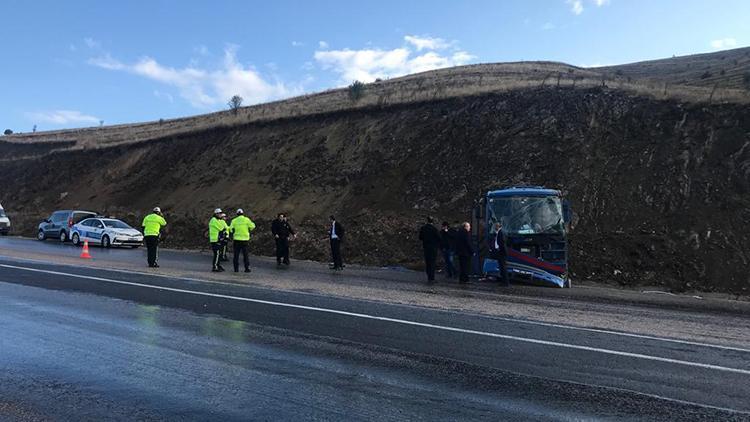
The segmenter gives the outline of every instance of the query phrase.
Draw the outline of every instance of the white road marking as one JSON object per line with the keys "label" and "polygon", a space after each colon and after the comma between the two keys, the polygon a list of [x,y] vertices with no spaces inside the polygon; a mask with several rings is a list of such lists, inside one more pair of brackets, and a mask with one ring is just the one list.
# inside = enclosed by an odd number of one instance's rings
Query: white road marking
{"label": "white road marking", "polygon": [[722,366],[661,357],[594,347],[508,335],[419,322],[325,308],[227,295],[151,285],[133,282],[47,270],[29,268],[4,264],[0,264],[1,267],[55,275],[99,281],[116,284],[166,291],[241,301],[283,307],[299,309],[394,323],[460,333],[469,334],[563,348],[601,353],[611,355],[661,362],[746,375],[750,375],[750,370]]}
{"label": "white road marking", "polygon": [[[517,318],[506,317],[476,313],[470,313],[481,317],[521,324],[535,325],[572,330],[635,338],[695,346],[715,349],[750,353],[750,349],[738,347],[662,337],[596,328],[583,327]],[[238,284],[229,282],[155,273],[135,270],[125,270],[121,269],[96,267],[100,270],[128,274],[137,274],[173,280],[182,280],[195,282],[238,286]],[[49,265],[47,261],[32,259],[18,258],[10,256],[0,255],[0,256],[29,263],[35,263]],[[422,310],[426,309],[435,310],[435,308],[405,303],[393,303],[393,305],[414,308]],[[330,297],[323,294],[299,291],[288,291],[291,293],[300,295],[322,297]],[[80,266],[64,263],[56,263],[53,265],[77,268],[81,268]],[[372,303],[382,304],[385,302],[369,299],[355,299]],[[268,290],[268,286],[249,285],[249,287]],[[541,301],[560,303],[560,300],[553,300],[537,299]],[[437,309],[442,312],[454,313],[454,311]],[[353,299],[344,296],[344,299]]]}

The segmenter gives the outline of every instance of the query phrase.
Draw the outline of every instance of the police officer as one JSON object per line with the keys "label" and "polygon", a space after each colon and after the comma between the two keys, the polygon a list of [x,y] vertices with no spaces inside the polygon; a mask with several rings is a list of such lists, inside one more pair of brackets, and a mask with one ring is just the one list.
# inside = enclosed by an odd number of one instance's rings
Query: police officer
{"label": "police officer", "polygon": [[220,262],[225,262],[229,261],[227,256],[230,233],[229,231],[229,227],[226,223],[227,219],[227,215],[223,211],[220,215],[220,219],[225,222],[226,227],[227,228],[219,233],[219,241],[221,245],[220,254]]}
{"label": "police officer", "polygon": [[148,266],[152,268],[158,268],[158,250],[160,231],[167,223],[163,217],[160,209],[158,206],[154,208],[152,213],[144,217],[142,224],[144,236],[144,241],[147,248],[147,258]]}
{"label": "police officer", "polygon": [[288,266],[290,264],[289,257],[289,239],[290,235],[294,238],[296,235],[294,231],[289,223],[285,214],[279,213],[276,218],[272,223],[271,230],[275,240],[276,252],[277,266],[281,266],[282,263]]}
{"label": "police officer", "polygon": [[228,230],[226,222],[220,218],[222,211],[220,208],[215,208],[213,217],[209,220],[209,239],[213,253],[212,268],[212,272],[221,272],[226,270],[220,265],[221,249],[222,247],[220,239],[220,233]]}
{"label": "police officer", "polygon": [[248,246],[250,238],[250,231],[254,230],[256,226],[252,220],[244,215],[244,211],[241,208],[236,211],[237,216],[230,222],[229,230],[233,238],[233,246],[234,256],[233,258],[234,272],[238,272],[239,268],[239,254],[242,253],[244,264],[246,274],[251,271],[249,265],[249,255]]}

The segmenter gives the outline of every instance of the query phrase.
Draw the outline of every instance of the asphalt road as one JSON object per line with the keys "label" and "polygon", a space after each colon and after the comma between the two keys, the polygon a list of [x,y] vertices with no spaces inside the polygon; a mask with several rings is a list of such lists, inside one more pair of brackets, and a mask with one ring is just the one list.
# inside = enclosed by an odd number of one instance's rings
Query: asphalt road
{"label": "asphalt road", "polygon": [[0,256],[0,419],[21,420],[182,419],[193,420],[306,419],[339,420],[550,420],[613,419],[750,420],[750,348],[592,330],[433,309],[237,285],[33,262]]}

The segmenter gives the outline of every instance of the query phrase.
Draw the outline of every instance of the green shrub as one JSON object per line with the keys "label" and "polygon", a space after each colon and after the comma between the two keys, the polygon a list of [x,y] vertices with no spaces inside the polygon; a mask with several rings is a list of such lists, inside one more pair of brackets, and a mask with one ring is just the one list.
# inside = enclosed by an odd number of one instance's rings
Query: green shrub
{"label": "green shrub", "polygon": [[356,101],[360,99],[364,95],[365,85],[362,81],[355,80],[352,84],[348,86],[348,93],[349,97],[352,101]]}

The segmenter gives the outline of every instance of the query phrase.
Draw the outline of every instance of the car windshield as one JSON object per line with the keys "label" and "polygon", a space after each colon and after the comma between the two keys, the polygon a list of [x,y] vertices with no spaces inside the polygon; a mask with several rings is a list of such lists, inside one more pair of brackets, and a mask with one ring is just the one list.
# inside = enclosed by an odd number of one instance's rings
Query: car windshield
{"label": "car windshield", "polygon": [[494,224],[499,221],[502,223],[505,233],[512,234],[564,234],[564,229],[562,207],[560,198],[555,196],[547,197],[523,197],[489,198],[489,210],[488,214],[490,231],[494,233]]}
{"label": "car windshield", "polygon": [[130,229],[131,227],[125,223],[119,220],[102,220],[107,228],[124,229]]}

